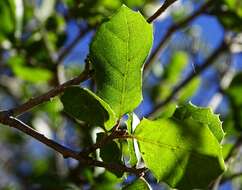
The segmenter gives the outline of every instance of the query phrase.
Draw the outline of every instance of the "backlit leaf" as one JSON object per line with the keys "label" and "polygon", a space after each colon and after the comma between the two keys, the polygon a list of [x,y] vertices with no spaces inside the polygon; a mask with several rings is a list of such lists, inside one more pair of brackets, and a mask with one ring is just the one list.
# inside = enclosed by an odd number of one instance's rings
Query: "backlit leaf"
{"label": "backlit leaf", "polygon": [[130,112],[138,106],[142,99],[142,87],[141,83],[142,79],[142,70],[143,64],[150,50],[152,43],[152,25],[148,24],[141,14],[131,10],[125,6],[122,6],[112,17],[109,21],[103,23],[98,30],[90,48],[91,59],[93,63],[95,71],[95,75],[97,83],[97,93],[103,100],[107,102],[119,117],[128,112]]}
{"label": "backlit leaf", "polygon": [[146,165],[151,171],[157,179],[157,180],[166,182],[172,187],[187,190],[198,188],[204,188],[208,186],[210,182],[218,177],[225,169],[221,146],[217,140],[213,135],[207,126],[197,124],[189,125],[184,121],[178,123],[170,119],[163,119],[154,121],[150,121],[146,119],[143,119],[134,132],[134,136],[138,141],[142,157]]}
{"label": "backlit leaf", "polygon": [[177,108],[176,112],[174,114],[175,117],[182,120],[189,118],[193,120],[193,122],[198,122],[208,126],[211,131],[216,138],[220,143],[224,136],[224,133],[222,127],[222,123],[220,120],[218,115],[214,114],[211,108],[198,107],[194,105],[191,103],[184,105]]}

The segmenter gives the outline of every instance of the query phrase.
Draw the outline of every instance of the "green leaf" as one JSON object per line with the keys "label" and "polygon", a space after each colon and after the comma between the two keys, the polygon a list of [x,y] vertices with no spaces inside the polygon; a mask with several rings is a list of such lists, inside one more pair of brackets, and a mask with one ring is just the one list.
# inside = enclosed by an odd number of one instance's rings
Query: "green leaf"
{"label": "green leaf", "polygon": [[103,23],[98,30],[94,39],[90,47],[90,55],[95,71],[95,75],[97,83],[97,93],[103,100],[107,102],[119,117],[126,113],[133,111],[138,106],[142,99],[142,70],[143,64],[149,52],[152,45],[153,36],[152,35],[152,25],[148,24],[141,14],[131,10],[125,6],[122,6],[112,17],[109,21]]}
{"label": "green leaf", "polygon": [[[122,163],[121,158],[122,160],[122,152],[118,145],[116,141],[110,141],[102,147],[100,149],[100,156],[102,159],[104,161],[108,163],[116,163],[120,164]],[[104,133],[98,133],[96,142],[98,142],[105,137],[106,134]],[[122,177],[123,173],[123,172],[118,171],[114,170],[109,170],[113,173],[118,177]]]}
{"label": "green leaf", "polygon": [[242,18],[242,1],[240,0],[225,0],[225,2],[228,6],[229,9],[233,10],[236,14]]}
{"label": "green leaf", "polygon": [[178,123],[170,119],[163,119],[154,121],[150,121],[146,119],[143,119],[134,132],[134,136],[138,141],[142,157],[146,165],[151,171],[157,179],[157,180],[166,182],[172,187],[187,190],[195,188],[204,188],[208,186],[210,182],[220,175],[225,169],[221,147],[219,143],[207,126],[197,124],[189,125],[186,121]]}
{"label": "green leaf", "polygon": [[242,101],[241,97],[242,89],[241,83],[242,79],[242,72],[238,72],[240,73],[237,73],[231,82],[231,83],[228,89],[225,90],[226,93],[234,104],[238,106],[242,106]]}
{"label": "green leaf", "polygon": [[129,7],[138,7],[142,6],[145,2],[145,0],[123,0],[124,4],[125,4]]}
{"label": "green leaf", "polygon": [[95,179],[94,184],[93,184],[91,189],[96,190],[120,190],[119,186],[117,184],[123,183],[122,182],[122,178],[118,178],[117,176],[110,172],[106,170],[105,171],[105,172],[97,177]]}
{"label": "green leaf", "polygon": [[222,123],[220,120],[218,115],[214,114],[211,108],[207,108],[199,107],[196,106],[191,103],[187,104],[186,104],[177,108],[174,114],[174,117],[178,119],[183,120],[189,118],[193,120],[194,122],[198,122],[203,124],[209,127],[209,128],[215,137],[217,138],[218,142],[221,142],[225,134],[222,128]]}
{"label": "green leaf", "polygon": [[177,106],[176,103],[172,102],[168,104],[158,113],[157,114],[159,119],[164,118],[168,118],[172,117],[175,111]]}
{"label": "green leaf", "polygon": [[34,83],[43,83],[47,82],[52,78],[52,74],[49,70],[41,68],[34,68],[18,65],[16,65],[12,67],[13,71],[15,75],[23,80],[28,81]]}
{"label": "green leaf", "polygon": [[171,59],[171,61],[170,63],[166,69],[164,74],[167,82],[173,85],[174,85],[175,82],[181,78],[182,71],[184,70],[189,61],[189,58],[186,52],[180,51],[174,53]]}
{"label": "green leaf", "polygon": [[222,1],[218,1],[213,4],[214,7],[212,8],[211,13],[216,15],[218,19],[224,27],[225,28],[228,30],[232,31],[239,32],[242,30],[241,24],[240,24],[242,21],[242,5],[241,0],[220,0]]}
{"label": "green leaf", "polygon": [[90,124],[90,125],[99,126],[105,127],[106,130],[110,130],[116,123],[117,118],[116,117],[114,113],[107,103],[105,102],[100,98],[92,92],[90,90],[83,88],[78,87],[80,86],[74,86],[66,89],[63,95],[61,96],[61,100],[64,106],[64,110],[73,117],[86,122]]}
{"label": "green leaf", "polygon": [[[101,157],[103,161],[111,163],[121,163],[122,152],[121,151],[118,145],[115,141],[111,141],[105,145],[101,148],[100,149],[100,157]],[[98,133],[96,142],[98,142],[103,138],[105,137],[105,133]]]}
{"label": "green leaf", "polygon": [[34,83],[45,83],[49,81],[52,77],[52,72],[47,69],[35,67],[31,67],[25,66],[25,57],[17,55],[9,58],[7,63],[9,64],[14,74],[19,78],[26,81]]}
{"label": "green leaf", "polygon": [[132,183],[122,188],[122,190],[151,190],[150,186],[149,185],[143,178],[140,178],[136,180]]}
{"label": "green leaf", "polygon": [[223,154],[223,158],[226,159],[234,145],[235,144],[229,143],[225,143],[227,144],[223,144],[223,149],[222,150]]}
{"label": "green leaf", "polygon": [[184,103],[185,102],[191,98],[193,94],[197,91],[200,86],[201,80],[202,79],[198,76],[199,77],[196,77],[189,82],[180,92],[179,95],[178,100],[180,103]]}
{"label": "green leaf", "polygon": [[0,18],[1,22],[0,27],[0,43],[7,35],[7,38],[9,34],[14,32],[15,22],[14,13],[12,9],[12,4],[13,2],[9,0],[4,0],[6,1],[0,1]]}

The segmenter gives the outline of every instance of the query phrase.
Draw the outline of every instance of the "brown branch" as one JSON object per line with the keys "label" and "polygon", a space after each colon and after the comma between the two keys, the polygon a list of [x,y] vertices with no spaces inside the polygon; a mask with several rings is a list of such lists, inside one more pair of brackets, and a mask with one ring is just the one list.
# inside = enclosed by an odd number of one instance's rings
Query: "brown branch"
{"label": "brown branch", "polygon": [[165,0],[165,1],[159,9],[151,16],[147,19],[147,22],[150,23],[152,22],[160,16],[167,8],[175,2],[178,0]]}
{"label": "brown branch", "polygon": [[19,106],[8,111],[10,116],[17,116],[24,113],[25,112],[42,103],[48,101],[52,98],[58,95],[64,91],[66,87],[73,85],[76,85],[86,80],[91,77],[92,72],[87,70],[86,70],[77,77],[64,83],[63,84],[56,87],[46,93],[36,97],[29,100],[25,103]]}
{"label": "brown branch", "polygon": [[157,47],[149,57],[144,66],[144,71],[148,70],[148,69],[157,59],[166,42],[167,42],[174,32],[181,29],[182,28],[186,26],[192,21],[206,11],[214,2],[213,0],[209,0],[203,5],[195,12],[194,13],[183,20],[170,26],[167,30],[167,31],[164,36],[160,41]]}
{"label": "brown branch", "polygon": [[83,156],[77,152],[58,143],[44,136],[44,135],[33,129],[21,121],[13,117],[8,115],[9,112],[5,111],[7,112],[0,112],[0,123],[14,128],[21,131],[26,134],[30,136],[49,147],[53,149],[59,153],[65,158],[72,158],[77,160],[83,164],[89,165],[90,166],[94,166],[103,167],[109,170],[114,171],[127,172],[132,173],[138,176],[142,175],[143,173],[146,169],[144,168],[136,169],[138,168],[131,168],[126,166],[122,164],[110,163],[94,160],[92,158],[85,156]]}
{"label": "brown branch", "polygon": [[201,73],[214,63],[214,62],[219,56],[221,54],[227,50],[228,48],[228,44],[223,41],[217,49],[207,58],[201,66],[199,66],[195,69],[196,71],[197,72],[192,72],[183,80],[175,86],[169,96],[163,101],[157,104],[152,111],[145,116],[147,117],[153,117],[162,107],[166,105],[177,95],[179,91],[187,85],[190,81]]}

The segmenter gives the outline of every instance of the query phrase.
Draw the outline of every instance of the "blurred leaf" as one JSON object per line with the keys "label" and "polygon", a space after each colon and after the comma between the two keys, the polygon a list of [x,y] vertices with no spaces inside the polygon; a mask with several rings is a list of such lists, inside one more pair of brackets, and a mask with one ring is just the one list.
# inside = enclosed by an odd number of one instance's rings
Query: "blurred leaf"
{"label": "blurred leaf", "polygon": [[142,15],[129,9],[125,6],[122,6],[112,17],[110,20],[102,24],[98,30],[94,39],[90,47],[90,53],[91,59],[94,65],[97,84],[97,94],[110,105],[116,113],[119,118],[124,114],[130,112],[139,105],[142,99],[142,89],[141,82],[142,76],[141,69],[152,45],[152,25],[148,24]]}
{"label": "blurred leaf", "polygon": [[242,86],[240,85],[236,86],[232,86],[228,88],[230,89],[226,90],[228,96],[229,94],[230,98],[232,98],[234,102],[237,106],[242,106],[242,101],[241,97],[242,91]]}
{"label": "blurred leaf", "polygon": [[150,188],[148,183],[142,178],[140,178],[136,180],[132,183],[122,188],[124,190],[151,190],[151,188]]}
{"label": "blurred leaf", "polygon": [[47,172],[48,172],[49,168],[49,167],[48,163],[49,165],[48,159],[37,159],[39,160],[34,160],[33,165],[33,170],[35,174],[35,175],[40,176],[38,175],[42,175]]}
{"label": "blurred leaf", "polygon": [[119,8],[122,4],[120,0],[101,0],[101,5],[109,9],[113,9],[114,10]]}
{"label": "blurred leaf", "polygon": [[110,130],[116,123],[117,118],[116,117],[114,113],[107,103],[105,102],[100,98],[92,92],[90,90],[81,88],[78,86],[74,86],[66,89],[63,95],[61,96],[61,100],[64,106],[64,110],[73,117],[86,122],[92,125],[97,126],[105,127],[105,129]]}
{"label": "blurred leaf", "polygon": [[22,146],[25,141],[24,142],[24,137],[19,133],[11,131],[7,128],[3,126],[0,124],[1,131],[0,136],[1,142],[4,143],[4,142],[9,143],[15,145]]}
{"label": "blurred leaf", "polygon": [[134,7],[138,7],[142,6],[145,2],[147,0],[122,0],[124,4],[125,4],[129,7],[131,8]]}
{"label": "blurred leaf", "polygon": [[223,144],[223,145],[222,149],[223,148],[222,150],[223,154],[223,158],[226,159],[230,152],[232,147],[235,145],[231,143],[226,143],[228,144]]}
{"label": "blurred leaf", "polygon": [[117,177],[112,173],[108,171],[105,171],[104,173],[99,176],[95,179],[95,184],[93,185],[91,189],[96,190],[120,190],[119,183],[121,183],[122,179]]}
{"label": "blurred leaf", "polygon": [[232,101],[233,101],[235,105],[240,106],[242,107],[242,98],[241,100],[242,88],[241,84],[242,78],[242,73],[238,73],[233,79],[228,89],[225,90],[226,93]]}
{"label": "blurred leaf", "polygon": [[229,30],[240,31],[242,30],[242,27],[240,23],[242,22],[242,5],[241,0],[221,0],[221,2],[219,1],[217,1],[211,11],[212,14],[216,15],[218,19],[225,28]]}
{"label": "blurred leaf", "polygon": [[220,145],[207,126],[197,124],[187,125],[186,122],[175,122],[169,119],[163,119],[154,121],[150,121],[146,119],[143,119],[136,129],[134,133],[135,138],[138,140],[139,145],[142,156],[146,165],[151,171],[153,173],[157,180],[166,182],[172,187],[187,190],[198,188],[204,188],[208,186],[210,182],[218,177],[225,169],[222,153],[221,145]]}
{"label": "blurred leaf", "polygon": [[225,0],[225,2],[228,6],[228,8],[234,11],[235,11],[236,14],[242,18],[242,1],[238,0]]}
{"label": "blurred leaf", "polygon": [[164,76],[167,82],[171,84],[173,84],[179,80],[180,80],[182,72],[188,63],[189,59],[189,58],[186,52],[179,51],[174,53],[171,59],[171,61],[170,63],[165,70]]}
{"label": "blurred leaf", "polygon": [[216,138],[217,138],[218,142],[221,142],[225,135],[222,128],[222,123],[219,118],[219,115],[214,114],[211,108],[207,108],[199,107],[196,106],[191,103],[187,104],[186,104],[177,108],[174,114],[174,117],[180,120],[184,120],[188,118],[193,120],[194,122],[198,122],[208,127]]}
{"label": "blurred leaf", "polygon": [[0,3],[0,18],[1,22],[0,27],[0,43],[5,37],[9,38],[8,37],[11,33],[13,34],[15,27],[15,13],[12,6],[13,2],[12,0],[1,0]]}
{"label": "blurred leaf", "polygon": [[35,108],[34,111],[38,112],[41,111],[47,114],[48,118],[49,118],[51,123],[51,127],[56,128],[58,128],[61,124],[63,120],[63,118],[61,112],[63,110],[63,106],[59,98],[55,97],[56,98],[53,98],[49,101]]}
{"label": "blurred leaf", "polygon": [[23,80],[25,80],[34,83],[44,83],[49,81],[52,77],[52,73],[48,70],[40,68],[35,68],[27,67],[19,65],[14,65],[12,68],[15,75]]}
{"label": "blurred leaf", "polygon": [[34,83],[45,83],[49,81],[52,77],[52,73],[48,70],[43,68],[31,67],[25,66],[25,60],[23,56],[21,56],[15,55],[17,56],[12,56],[12,57],[8,59],[8,63],[12,69],[13,73],[18,77],[23,80],[28,81]]}
{"label": "blurred leaf", "polygon": [[172,102],[168,104],[157,114],[158,116],[158,118],[168,118],[172,117],[172,116],[174,113],[177,107],[176,103],[172,103]]}
{"label": "blurred leaf", "polygon": [[163,100],[171,93],[172,87],[168,84],[165,82],[165,79],[163,82],[153,86],[151,89],[151,96],[152,100],[156,103],[161,101],[162,100]]}
{"label": "blurred leaf", "polygon": [[194,96],[194,94],[198,89],[201,83],[201,79],[198,75],[198,77],[196,77],[193,79],[180,91],[178,99],[179,103],[181,103],[185,102],[190,99],[190,96],[191,98],[193,94]]}

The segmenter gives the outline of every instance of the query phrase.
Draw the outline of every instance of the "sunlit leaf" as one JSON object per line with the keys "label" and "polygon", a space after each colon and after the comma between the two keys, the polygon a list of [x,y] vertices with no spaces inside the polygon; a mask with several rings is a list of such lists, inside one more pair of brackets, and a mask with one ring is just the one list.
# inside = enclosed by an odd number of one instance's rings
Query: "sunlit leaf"
{"label": "sunlit leaf", "polygon": [[186,104],[177,108],[176,112],[174,114],[175,118],[182,120],[189,119],[193,120],[194,124],[196,122],[198,122],[207,126],[209,126],[208,127],[216,138],[217,138],[218,142],[221,142],[224,137],[225,134],[224,134],[222,126],[222,122],[220,120],[218,115],[214,114],[211,108],[198,107],[194,105],[191,103],[187,104]]}
{"label": "sunlit leaf", "polygon": [[142,99],[142,87],[141,83],[142,79],[142,70],[143,64],[150,50],[152,43],[152,25],[148,24],[141,14],[133,11],[123,5],[110,20],[102,24],[98,30],[90,48],[91,59],[93,63],[95,71],[95,76],[97,83],[97,94],[110,105],[117,115],[119,117],[126,113],[131,111],[138,106]]}
{"label": "sunlit leaf", "polygon": [[163,119],[154,121],[150,121],[146,119],[143,119],[136,129],[133,137],[138,140],[141,153],[146,165],[151,171],[153,173],[157,180],[167,182],[171,187],[175,188],[187,190],[198,188],[204,188],[208,186],[210,182],[220,175],[225,169],[221,146],[210,130],[207,126],[197,124],[189,125],[185,121],[181,122],[176,122],[170,119]]}

